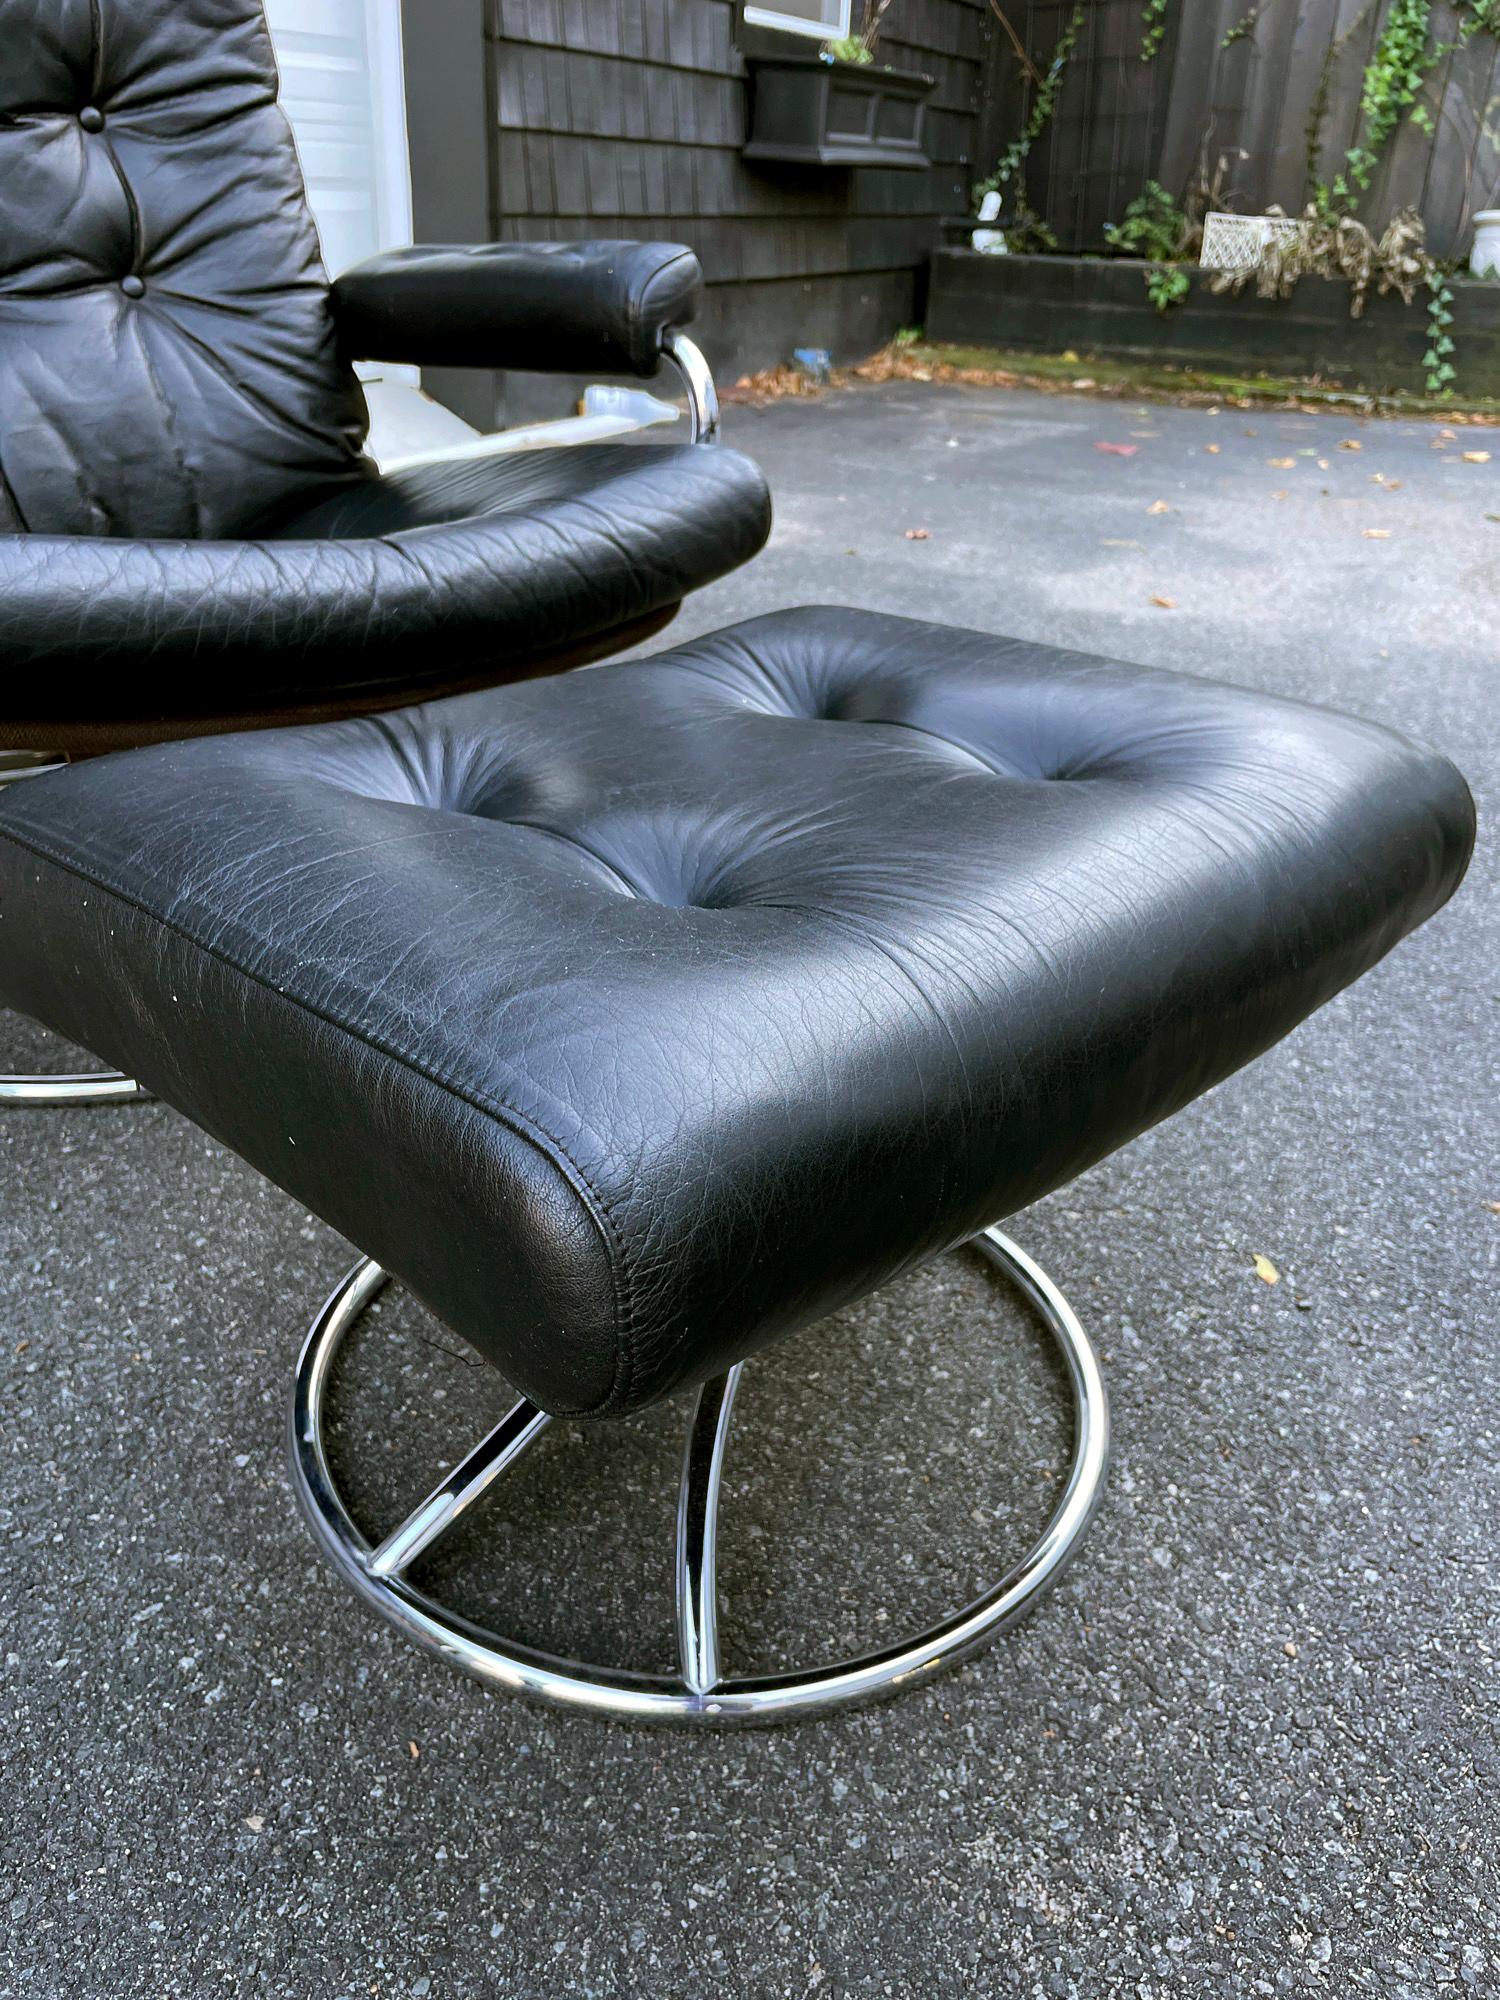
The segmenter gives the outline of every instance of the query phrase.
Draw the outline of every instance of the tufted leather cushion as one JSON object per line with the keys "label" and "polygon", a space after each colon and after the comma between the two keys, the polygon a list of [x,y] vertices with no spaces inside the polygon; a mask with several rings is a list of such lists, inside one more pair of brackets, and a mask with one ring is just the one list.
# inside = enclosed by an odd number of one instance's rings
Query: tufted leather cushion
{"label": "tufted leather cushion", "polygon": [[601,1415],[630,1409],[837,1305],[1053,1188],[1237,1068],[1360,974],[1452,893],[1471,850],[1472,804],[1451,764],[1384,729],[1319,708],[1041,647],[837,609],[767,617],[658,658],[456,699],[381,719],[135,751],[0,795],[0,994],[136,1074],[385,1263],[547,1409]]}
{"label": "tufted leather cushion", "polygon": [[359,479],[365,416],[362,392],[337,348],[327,289],[289,128],[276,102],[277,74],[259,0],[0,0],[0,532],[54,535],[222,538],[264,525],[322,488]]}

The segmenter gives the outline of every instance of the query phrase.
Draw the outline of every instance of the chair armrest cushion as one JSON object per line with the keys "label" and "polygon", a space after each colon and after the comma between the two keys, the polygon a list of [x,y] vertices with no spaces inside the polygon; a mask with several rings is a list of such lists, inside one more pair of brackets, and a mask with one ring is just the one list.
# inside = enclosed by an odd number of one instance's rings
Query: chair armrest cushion
{"label": "chair armrest cushion", "polygon": [[700,300],[703,274],[695,254],[684,246],[658,242],[594,241],[408,247],[384,252],[345,271],[332,287],[341,343],[350,358],[440,366],[651,376],[657,371],[664,334],[694,318]]}

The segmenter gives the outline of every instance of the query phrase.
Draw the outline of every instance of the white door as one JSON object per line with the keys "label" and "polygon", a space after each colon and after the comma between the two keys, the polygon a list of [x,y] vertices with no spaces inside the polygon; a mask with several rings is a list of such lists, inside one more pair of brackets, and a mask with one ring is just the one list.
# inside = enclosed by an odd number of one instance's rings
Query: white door
{"label": "white door", "polygon": [[281,101],[293,127],[312,210],[322,241],[325,262],[332,275],[378,250],[412,242],[412,221],[401,46],[400,0],[264,0],[281,74]]}

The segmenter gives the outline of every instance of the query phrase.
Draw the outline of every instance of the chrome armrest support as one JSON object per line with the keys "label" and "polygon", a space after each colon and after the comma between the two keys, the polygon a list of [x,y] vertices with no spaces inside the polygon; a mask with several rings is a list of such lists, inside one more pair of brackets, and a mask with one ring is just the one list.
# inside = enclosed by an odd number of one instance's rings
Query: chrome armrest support
{"label": "chrome armrest support", "polygon": [[686,390],[690,428],[690,442],[709,444],[717,442],[720,425],[720,406],[717,391],[706,359],[696,344],[680,329],[668,329],[663,339],[662,356],[673,365]]}

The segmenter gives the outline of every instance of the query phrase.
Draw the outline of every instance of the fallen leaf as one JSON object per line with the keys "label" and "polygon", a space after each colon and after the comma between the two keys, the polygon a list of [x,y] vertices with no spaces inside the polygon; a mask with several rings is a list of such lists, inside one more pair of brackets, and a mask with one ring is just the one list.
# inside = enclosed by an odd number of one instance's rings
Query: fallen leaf
{"label": "fallen leaf", "polygon": [[1492,454],[1487,450],[1465,451],[1462,455],[1464,462],[1480,464],[1489,463]]}
{"label": "fallen leaf", "polygon": [[1383,540],[1390,538],[1390,530],[1379,528],[1368,528],[1362,531],[1364,538],[1368,539]]}
{"label": "fallen leaf", "polygon": [[1153,595],[1150,600],[1154,606],[1164,609],[1176,609],[1176,601],[1168,596],[1161,595]]}
{"label": "fallen leaf", "polygon": [[1135,455],[1138,450],[1138,446],[1134,444],[1127,444],[1098,440],[1094,446],[1095,450],[1103,454],[1117,455],[1126,457]]}
{"label": "fallen leaf", "polygon": [[1500,1201],[1488,1201],[1483,1204],[1489,1211],[1500,1216]]}
{"label": "fallen leaf", "polygon": [[1299,1650],[1295,1642],[1288,1641],[1284,1643],[1283,1650],[1288,1658],[1295,1659],[1299,1657]]}
{"label": "fallen leaf", "polygon": [[263,1830],[265,1821],[261,1815],[251,1815],[244,1820],[244,1824],[248,1830],[257,1834]]}
{"label": "fallen leaf", "polygon": [[1080,358],[1077,352],[1069,348],[1063,352],[1060,358],[1064,363],[1076,363]]}
{"label": "fallen leaf", "polygon": [[1262,1253],[1255,1253],[1253,1261],[1255,1273],[1267,1286],[1274,1286],[1279,1282],[1281,1274],[1275,1264]]}
{"label": "fallen leaf", "polygon": [[409,1755],[414,1762],[419,1759],[421,1754],[420,1746],[415,1740],[409,1740],[408,1747]]}
{"label": "fallen leaf", "polygon": [[1153,516],[1165,515],[1171,512],[1170,504],[1162,500],[1157,500],[1150,505],[1146,511]]}
{"label": "fallen leaf", "polygon": [[923,528],[913,528],[905,531],[905,538],[914,541],[924,541],[931,538],[929,529]]}
{"label": "fallen leaf", "polygon": [[1330,462],[1324,458],[1318,458],[1317,463],[1318,469],[1325,471],[1329,469]]}
{"label": "fallen leaf", "polygon": [[1344,439],[1339,442],[1338,449],[1357,452],[1362,450],[1362,444],[1359,440],[1351,439]]}
{"label": "fallen leaf", "polygon": [[1205,452],[1210,455],[1218,455],[1221,451],[1221,446],[1215,443],[1210,443],[1204,446]]}
{"label": "fallen leaf", "polygon": [[1290,469],[1294,467],[1296,462],[1295,457],[1280,457],[1267,460],[1267,464],[1274,469]]}
{"label": "fallen leaf", "polygon": [[1289,497],[1289,492],[1285,489],[1273,490],[1272,496],[1273,500],[1280,501],[1286,501]]}

